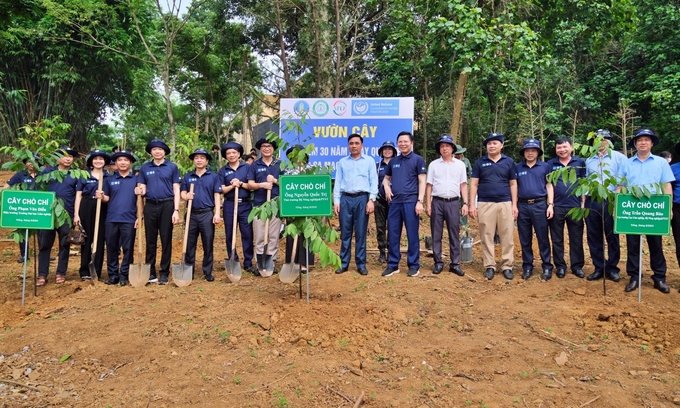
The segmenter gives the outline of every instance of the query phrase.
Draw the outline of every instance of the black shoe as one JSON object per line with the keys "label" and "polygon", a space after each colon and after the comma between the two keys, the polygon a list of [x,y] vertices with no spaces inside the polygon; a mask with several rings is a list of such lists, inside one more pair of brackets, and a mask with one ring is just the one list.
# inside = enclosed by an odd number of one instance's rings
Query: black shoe
{"label": "black shoe", "polygon": [[129,282],[127,277],[121,277],[119,281],[120,286],[127,286]]}
{"label": "black shoe", "polygon": [[495,270],[492,268],[487,268],[483,276],[489,280],[491,280],[493,279],[495,274]]}
{"label": "black shoe", "polygon": [[441,273],[443,269],[443,265],[435,265],[433,269],[432,273],[436,275]]}
{"label": "black shoe", "polygon": [[364,267],[360,268],[358,268],[358,273],[363,276],[369,275],[368,274],[368,270]]}
{"label": "black shoe", "polygon": [[337,269],[336,269],[335,273],[337,274],[341,274],[348,271],[348,268],[346,267],[341,267]]}
{"label": "black shoe", "polygon": [[50,257],[49,260],[51,262],[55,261],[57,259],[54,257]]}
{"label": "black shoe", "polygon": [[552,270],[548,269],[544,269],[541,278],[545,281],[547,281],[551,279],[552,277]]}
{"label": "black shoe", "polygon": [[604,272],[602,271],[595,271],[586,278],[588,281],[592,281],[602,279],[604,276]]}
{"label": "black shoe", "polygon": [[151,273],[149,279],[147,283],[157,283],[158,281],[158,280],[155,273]]}
{"label": "black shoe", "polygon": [[530,278],[531,277],[533,273],[532,270],[524,270],[522,274],[522,279],[526,280]]}
{"label": "black shoe", "polygon": [[18,258],[17,262],[20,263],[24,263],[26,259],[24,256],[22,256]]}
{"label": "black shoe", "polygon": [[616,282],[618,282],[620,281],[620,277],[619,273],[615,272],[607,272],[605,273],[606,279]]}
{"label": "black shoe", "polygon": [[464,276],[465,274],[460,267],[461,266],[454,266],[456,267],[450,266],[449,268],[449,272],[451,272],[459,276]]}
{"label": "black shoe", "polygon": [[632,279],[631,279],[629,283],[626,286],[624,290],[626,291],[624,292],[631,292],[637,289],[639,284],[638,280]]}
{"label": "black shoe", "polygon": [[158,283],[160,285],[164,285],[168,284],[169,280],[169,276],[165,274],[161,274]]}
{"label": "black shoe", "polygon": [[378,261],[380,263],[385,263],[387,262],[387,258],[385,253],[381,251],[379,256]]}
{"label": "black shoe", "polygon": [[514,277],[514,275],[510,269],[507,269],[503,270],[503,276],[508,280],[512,280]]}
{"label": "black shoe", "polygon": [[211,274],[207,274],[209,275],[205,275],[205,280],[209,282],[213,282],[215,279],[213,275]]}
{"label": "black shoe", "polygon": [[565,269],[563,268],[557,268],[555,273],[556,277],[561,279],[565,277],[566,273]]}
{"label": "black shoe", "polygon": [[573,270],[572,269],[572,273],[579,278],[583,278],[585,275],[585,274],[582,269],[578,268]]}
{"label": "black shoe", "polygon": [[668,285],[663,281],[655,281],[654,284],[654,288],[658,289],[660,292],[665,293],[665,294],[670,293],[670,289]]}
{"label": "black shoe", "polygon": [[118,276],[112,276],[108,278],[104,283],[108,285],[115,285],[119,284],[119,280]]}
{"label": "black shoe", "polygon": [[381,276],[386,277],[388,277],[400,272],[398,268],[392,268],[388,266],[382,273]]}
{"label": "black shoe", "polygon": [[419,275],[419,269],[411,268],[409,268],[407,272],[407,276],[410,277],[415,277]]}

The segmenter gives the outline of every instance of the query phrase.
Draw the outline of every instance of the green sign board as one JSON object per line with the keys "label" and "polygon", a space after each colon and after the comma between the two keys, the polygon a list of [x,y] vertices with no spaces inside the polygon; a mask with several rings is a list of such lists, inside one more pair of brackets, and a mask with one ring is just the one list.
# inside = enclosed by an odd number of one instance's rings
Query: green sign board
{"label": "green sign board", "polygon": [[53,212],[51,208],[56,196],[53,192],[45,192],[21,190],[13,190],[7,189],[2,191],[0,227],[5,228],[32,229],[40,229],[45,230],[54,228]]}
{"label": "green sign board", "polygon": [[279,180],[280,190],[280,216],[285,217],[324,216],[328,216],[332,215],[332,198],[331,177],[327,173],[326,175],[287,175],[281,176]]}
{"label": "green sign board", "polygon": [[617,194],[615,202],[614,223],[614,232],[618,234],[645,235],[670,235],[670,223],[672,207],[672,195],[653,195],[648,198],[646,196],[639,199],[630,194]]}

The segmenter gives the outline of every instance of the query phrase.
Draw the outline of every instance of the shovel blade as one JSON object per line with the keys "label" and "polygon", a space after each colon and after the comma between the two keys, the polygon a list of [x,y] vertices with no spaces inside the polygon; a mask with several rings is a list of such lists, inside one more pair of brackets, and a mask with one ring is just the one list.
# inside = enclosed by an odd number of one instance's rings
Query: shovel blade
{"label": "shovel blade", "polygon": [[273,274],[274,269],[274,265],[273,256],[271,255],[265,255],[265,260],[264,265],[265,263],[265,269],[268,271],[272,271]]}
{"label": "shovel blade", "polygon": [[94,259],[95,253],[92,253],[92,259],[88,265],[90,275],[92,283],[94,284],[98,281],[98,277],[94,264]]}
{"label": "shovel blade", "polygon": [[294,283],[297,279],[300,273],[300,267],[293,263],[288,263],[283,265],[279,274],[279,278],[281,282],[286,283]]}
{"label": "shovel blade", "polygon": [[228,278],[230,282],[235,283],[240,281],[242,275],[242,271],[241,267],[240,262],[230,259],[224,259],[226,273]]}
{"label": "shovel blade", "polygon": [[129,266],[129,277],[128,275],[129,282],[132,287],[143,287],[147,284],[150,277],[150,264],[140,264],[133,264]]}
{"label": "shovel blade", "polygon": [[[258,270],[262,271],[262,270],[266,269],[265,266],[265,255],[263,254],[260,254],[256,255],[257,266]],[[265,250],[266,252],[266,247]]]}
{"label": "shovel blade", "polygon": [[173,281],[177,287],[184,287],[190,285],[192,281],[193,277],[193,265],[187,265],[183,263],[178,264],[173,264],[172,267]]}

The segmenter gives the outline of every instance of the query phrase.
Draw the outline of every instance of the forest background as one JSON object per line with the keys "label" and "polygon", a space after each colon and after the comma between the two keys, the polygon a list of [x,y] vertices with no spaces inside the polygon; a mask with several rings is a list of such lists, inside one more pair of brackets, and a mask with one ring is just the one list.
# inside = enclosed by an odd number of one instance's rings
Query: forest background
{"label": "forest background", "polygon": [[126,146],[140,152],[151,138],[167,139],[181,161],[195,148],[225,143],[235,133],[252,134],[252,117],[275,97],[346,97],[415,96],[416,150],[430,160],[435,159],[434,144],[441,133],[452,133],[467,150],[471,161],[483,154],[481,142],[491,130],[507,135],[505,153],[515,158],[524,138],[538,137],[549,155],[558,136],[569,136],[580,143],[596,128],[608,128],[619,138],[615,147],[626,151],[626,139],[641,125],[653,127],[663,142],[654,151],[670,150],[680,138],[675,132],[680,113],[680,11],[678,0],[529,0],[481,1],[459,0],[272,0],[266,2],[247,0],[0,0],[0,145],[14,145],[26,124],[56,117],[71,126],[68,136],[73,147],[84,152],[95,146],[109,150],[125,140]]}

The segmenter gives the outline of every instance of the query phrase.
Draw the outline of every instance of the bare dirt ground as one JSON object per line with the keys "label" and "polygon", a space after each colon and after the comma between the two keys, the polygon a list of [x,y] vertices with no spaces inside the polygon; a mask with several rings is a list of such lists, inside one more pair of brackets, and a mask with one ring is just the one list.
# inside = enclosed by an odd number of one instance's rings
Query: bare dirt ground
{"label": "bare dirt ground", "polygon": [[[402,258],[402,273],[382,279],[376,253],[369,254],[369,276],[363,277],[352,271],[336,276],[330,268],[313,267],[310,276],[310,304],[299,297],[298,284],[281,284],[276,277],[258,279],[247,273],[238,284],[227,283],[224,270],[223,227],[217,230],[215,283],[197,279],[188,287],[148,285],[142,288],[84,284],[78,280],[78,257],[71,257],[66,284],[56,285],[52,268],[48,284],[33,297],[33,270],[30,264],[26,305],[21,307],[21,271],[16,244],[2,241],[0,267],[0,407],[168,407],[172,406],[255,407],[354,407],[360,397],[364,406],[387,407],[665,407],[680,405],[680,317],[677,313],[680,279],[670,237],[665,240],[672,294],[664,295],[653,288],[649,277],[644,279],[642,304],[635,293],[625,294],[626,273],[620,283],[607,282],[607,293],[604,297],[602,281],[587,282],[572,275],[544,282],[535,276],[528,280],[483,279],[480,246],[474,245],[474,263],[464,265],[465,278],[444,271],[440,276],[431,275],[432,258],[424,257],[420,277],[407,279]],[[178,263],[181,250],[181,228],[176,228],[173,259]],[[376,247],[372,221],[369,248]],[[515,266],[520,264],[519,248],[516,244]],[[620,267],[625,271],[625,248]],[[422,234],[429,234],[423,221]]]}

